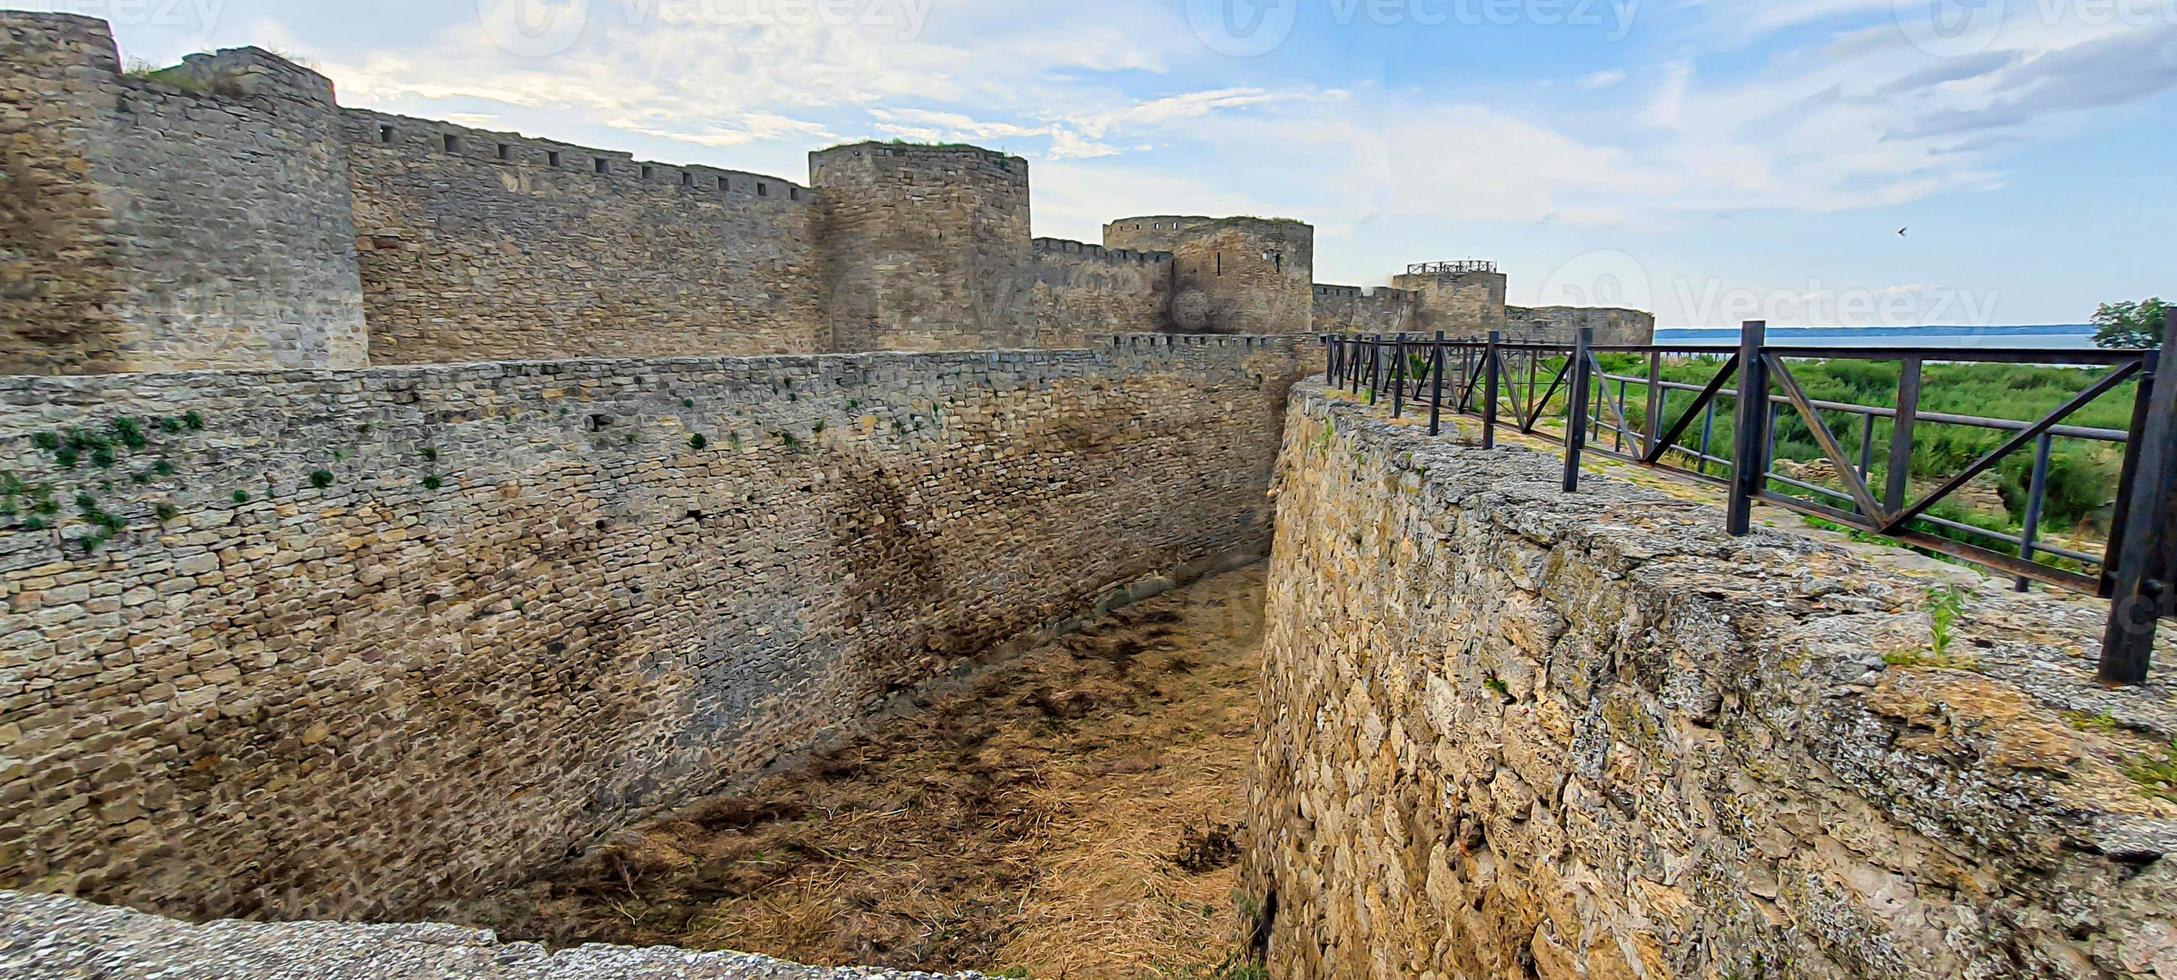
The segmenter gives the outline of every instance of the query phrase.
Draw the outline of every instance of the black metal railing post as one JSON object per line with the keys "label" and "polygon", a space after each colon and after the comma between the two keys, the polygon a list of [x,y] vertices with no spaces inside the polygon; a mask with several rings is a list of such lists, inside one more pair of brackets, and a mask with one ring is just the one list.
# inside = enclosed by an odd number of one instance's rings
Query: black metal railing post
{"label": "black metal railing post", "polygon": [[1349,382],[1352,395],[1358,397],[1360,390],[1360,384],[1365,361],[1362,355],[1362,339],[1357,335],[1352,339],[1351,362],[1349,366]]}
{"label": "black metal railing post", "polygon": [[1396,335],[1395,360],[1392,371],[1393,403],[1393,418],[1400,418],[1403,414],[1407,379],[1406,362],[1406,343],[1405,336],[1402,332]]}
{"label": "black metal railing post", "polygon": [[1372,335],[1370,346],[1370,362],[1368,384],[1368,404],[1372,406],[1376,404],[1381,385],[1382,373],[1382,347],[1383,343],[1381,335]]}
{"label": "black metal railing post", "polygon": [[1338,364],[1338,351],[1330,335],[1326,334],[1322,338],[1326,359],[1326,384],[1334,383]]}
{"label": "black metal railing post", "polygon": [[1741,538],[1751,532],[1752,505],[1766,488],[1769,461],[1766,454],[1769,430],[1769,380],[1763,353],[1766,336],[1766,321],[1747,321],[1742,327],[1737,418],[1735,432],[1734,468],[1727,515],[1727,533]]}
{"label": "black metal railing post", "polygon": [[1898,399],[1891,440],[1884,508],[1893,515],[1905,509],[1910,488],[1911,463],[1915,447],[1915,436],[1923,381],[1924,361],[1919,357],[1907,357],[1902,364]]}
{"label": "black metal railing post", "polygon": [[[2028,497],[2020,537],[2021,560],[2030,562],[2035,560],[2039,526],[2045,505],[2048,478],[2052,459],[2053,435],[2044,431],[2037,440],[2036,456],[2028,488]],[[2020,576],[2015,583],[2015,590],[2022,593],[2031,591],[2032,580]]]}
{"label": "black metal railing post", "polygon": [[2144,425],[2133,433],[2132,451],[2137,459],[2127,497],[2128,513],[2124,522],[2126,541],[2115,573],[2111,616],[2101,657],[2099,679],[2112,684],[2143,684],[2150,666],[2159,619],[2177,612],[2177,598],[2171,594],[2172,579],[2177,579],[2177,405],[2177,373],[2161,362],[2177,349],[2177,317],[2167,317],[2161,352],[2146,354],[2146,371],[2139,382],[2143,391],[2150,391]]}
{"label": "black metal railing post", "polygon": [[1649,355],[1648,371],[1649,375],[1645,410],[1646,417],[1644,426],[1645,434],[1643,450],[1643,456],[1653,455],[1663,432],[1662,418],[1667,402],[1662,385],[1662,351],[1652,350]]}
{"label": "black metal railing post", "polygon": [[1447,366],[1445,347],[1445,333],[1437,330],[1432,350],[1430,432],[1431,437],[1440,435],[1442,428],[1443,382]]}
{"label": "black metal railing post", "polygon": [[1593,329],[1583,328],[1577,332],[1570,370],[1571,384],[1569,392],[1563,479],[1563,490],[1568,493],[1577,492],[1587,429],[1585,418],[1589,410],[1589,393],[1593,382],[1590,365],[1590,349],[1593,342]]}
{"label": "black metal railing post", "polygon": [[1499,410],[1502,331],[1489,331],[1482,369],[1485,373],[1484,388],[1483,434],[1482,447],[1486,449],[1494,449]]}

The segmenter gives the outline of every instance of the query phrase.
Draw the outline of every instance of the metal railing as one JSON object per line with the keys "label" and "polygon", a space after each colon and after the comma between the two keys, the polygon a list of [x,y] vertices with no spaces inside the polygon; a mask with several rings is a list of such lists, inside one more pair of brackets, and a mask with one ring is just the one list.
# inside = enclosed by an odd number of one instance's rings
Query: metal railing
{"label": "metal railing", "polygon": [[[1769,345],[1764,322],[1748,322],[1738,345],[1595,345],[1588,329],[1572,344],[1507,343],[1498,332],[1480,341],[1414,336],[1324,336],[1326,382],[1375,403],[1388,396],[1394,418],[1426,404],[1431,435],[1441,434],[1445,412],[1480,418],[1482,446],[1493,449],[1504,426],[1564,446],[1564,491],[1577,492],[1583,456],[1590,453],[1729,488],[1725,527],[1734,536],[1750,534],[1753,503],[1768,502],[1858,532],[2004,572],[2024,591],[2032,582],[2106,598],[2113,604],[2099,672],[2107,683],[2136,684],[2145,681],[2159,619],[2177,615],[2177,488],[2177,372],[2162,372],[2156,351],[1815,347]],[[2088,368],[2099,376],[2053,411],[2033,422],[1922,410],[1927,368],[1930,364],[1997,363]],[[2057,438],[2120,446],[2123,460],[2105,546],[2099,554],[2050,542],[2041,534]],[[2023,519],[2017,532],[1986,528],[1931,513],[2009,458],[2032,451]],[[1873,361],[1899,364],[1895,405],[1877,406],[1812,398],[1792,370],[1793,361]],[[1915,488],[1911,468],[1924,428],[1935,424],[1997,433],[2001,442],[1931,488]],[[1806,430],[1839,487],[1777,470],[1778,423],[1793,418]],[[2129,382],[2136,382],[2129,427],[2122,430],[2069,424],[2068,419]],[[1720,403],[1732,401],[1729,456],[1716,446]],[[1824,415],[1843,419],[1857,435],[1857,454],[1849,452]],[[1666,359],[1707,378],[1701,385],[1665,377]],[[1875,487],[1879,419],[1889,428],[1881,485]],[[1607,371],[1603,357],[1646,367],[1644,374]],[[1641,410],[1637,425],[1627,398],[1640,388]],[[1768,397],[1740,398],[1741,391],[1763,391]],[[2163,345],[2177,344],[2177,322]]]}

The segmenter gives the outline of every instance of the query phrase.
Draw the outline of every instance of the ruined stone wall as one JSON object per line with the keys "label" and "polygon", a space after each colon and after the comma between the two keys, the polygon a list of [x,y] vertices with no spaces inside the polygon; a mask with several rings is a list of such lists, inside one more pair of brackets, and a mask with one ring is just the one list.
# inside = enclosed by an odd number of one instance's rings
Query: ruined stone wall
{"label": "ruined stone wall", "polygon": [[1148,337],[1060,352],[513,363],[315,372],[0,379],[0,650],[0,887],[60,892],[182,916],[409,917],[560,858],[645,811],[745,777],[766,761],[979,654],[1061,623],[1146,575],[1187,573],[1268,545],[1267,485],[1298,345],[1291,339]]}
{"label": "ruined stone wall", "polygon": [[343,111],[374,363],[405,364],[544,358],[712,356],[820,352],[830,348],[821,304],[816,235],[820,204],[814,191],[775,176],[637,161],[628,154],[375,112]]}
{"label": "ruined stone wall", "polygon": [[1311,332],[1368,335],[1418,331],[1419,321],[1416,294],[1383,286],[1364,291],[1361,287],[1317,284],[1313,288],[1313,308]]}
{"label": "ruined stone wall", "polygon": [[1595,343],[1607,345],[1646,345],[1654,343],[1655,319],[1651,312],[1618,308],[1550,307],[1530,308],[1508,307],[1506,337],[1510,339],[1550,343],[1573,343],[1580,329],[1595,330]]}
{"label": "ruined stone wall", "polygon": [[254,48],[193,56],[187,64],[143,79],[122,76],[110,31],[100,21],[64,15],[0,12],[0,122],[6,183],[0,190],[0,374],[288,367],[358,367],[365,363],[366,347],[346,177],[331,86],[326,78]]}
{"label": "ruined stone wall", "polygon": [[1469,272],[1411,273],[1394,276],[1393,287],[1415,293],[1418,305],[1417,332],[1443,331],[1453,338],[1480,338],[1495,330],[1505,330],[1507,325],[1507,278],[1502,272],[1473,271]]}
{"label": "ruined stone wall", "polygon": [[1174,253],[1171,317],[1175,328],[1182,333],[1296,334],[1309,332],[1312,317],[1314,229],[1305,223],[1282,219],[1147,216],[1121,219],[1104,226],[1105,247]]}
{"label": "ruined stone wall", "polygon": [[[1250,793],[1248,884],[1271,912],[1271,975],[1283,978],[1748,978],[2165,977],[2177,975],[2176,876],[2164,854],[2177,843],[2177,808],[2160,779],[2174,727],[2167,684],[2117,693],[2090,683],[2105,607],[2089,600],[2009,594],[2003,581],[1873,568],[1868,557],[1775,531],[1730,540],[1716,508],[1591,474],[1579,495],[1560,493],[1556,459],[1516,448],[1488,452],[1431,439],[1303,390],[1296,396],[1280,472],[1258,755]],[[1941,581],[1972,582],[1951,649],[1934,651],[1928,591]]]}
{"label": "ruined stone wall", "polygon": [[831,351],[1026,348],[1036,327],[1028,165],[1023,158],[977,148],[864,142],[811,153],[811,182],[828,196],[821,235]]}
{"label": "ruined stone wall", "polygon": [[1031,346],[1049,349],[1088,346],[1106,341],[1113,335],[1170,331],[1169,308],[1173,257],[1168,253],[1108,250],[1100,246],[1065,240],[1041,238],[1034,240],[1036,321]]}

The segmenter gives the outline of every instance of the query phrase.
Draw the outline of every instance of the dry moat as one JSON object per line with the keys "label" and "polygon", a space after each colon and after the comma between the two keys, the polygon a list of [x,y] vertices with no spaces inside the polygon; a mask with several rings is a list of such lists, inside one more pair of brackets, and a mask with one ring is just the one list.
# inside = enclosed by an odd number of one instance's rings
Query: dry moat
{"label": "dry moat", "polygon": [[1002,972],[1039,977],[1220,976],[1232,973],[1245,919],[1235,868],[1261,663],[1263,567],[1258,564],[1122,610],[1092,628],[970,677],[910,715],[871,722],[863,734],[803,765],[770,775],[742,794],[714,797],[632,831],[576,863],[510,892],[475,924],[558,945],[586,942],[740,950],[814,964]]}

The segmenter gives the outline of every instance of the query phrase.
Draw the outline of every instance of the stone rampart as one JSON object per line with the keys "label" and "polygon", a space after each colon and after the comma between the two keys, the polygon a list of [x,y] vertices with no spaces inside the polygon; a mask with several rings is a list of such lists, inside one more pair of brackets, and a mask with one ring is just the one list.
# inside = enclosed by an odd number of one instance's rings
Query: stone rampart
{"label": "stone rampart", "polygon": [[68,374],[150,370],[362,366],[367,350],[347,179],[331,82],[257,48],[194,56],[184,65],[142,77],[123,75],[110,31],[102,21],[66,15],[0,11],[0,325],[0,366],[13,373]]}
{"label": "stone rampart", "polygon": [[1313,288],[1313,307],[1312,332],[1365,335],[1411,332],[1419,329],[1419,306],[1416,294],[1395,288],[1379,287],[1369,290],[1354,286],[1316,284]]}
{"label": "stone rampart", "polygon": [[[2177,845],[2168,687],[2108,691],[2090,683],[2105,608],[2090,600],[2009,594],[2006,584],[1935,565],[1902,572],[1840,547],[1770,530],[1731,540],[1714,507],[1592,474],[1578,495],[1560,493],[1556,458],[1516,448],[1488,451],[1426,436],[1305,388],[1296,392],[1280,472],[1258,760],[1250,794],[1248,880],[1269,911],[1273,977],[1903,978],[2177,976],[2177,875],[2164,855]],[[1965,609],[1942,650],[1931,626],[1930,589],[1965,582]]]}
{"label": "stone rampart", "polygon": [[1183,333],[1296,334],[1310,331],[1313,297],[1314,227],[1296,220],[1241,217],[1165,216],[1122,218],[1104,226],[1104,243],[1107,247],[1172,252],[1175,258],[1169,311],[1173,328]]}
{"label": "stone rampart", "polygon": [[1088,346],[1115,335],[1150,330],[1171,330],[1168,315],[1173,259],[1169,253],[1132,251],[1058,239],[1041,238],[1034,241],[1036,322],[1031,347],[1052,348]]}
{"label": "stone rampart", "polygon": [[821,236],[831,350],[962,350],[1029,347],[1036,320],[1033,279],[1029,164],[1024,158],[974,147],[863,142],[811,153],[810,181],[828,196]]}
{"label": "stone rampart", "polygon": [[374,364],[405,364],[589,357],[681,357],[823,352],[831,348],[821,302],[816,235],[821,206],[815,191],[778,177],[716,168],[639,161],[630,154],[361,110],[342,111]]}
{"label": "stone rampart", "polygon": [[1506,339],[1548,343],[1574,343],[1581,329],[1593,329],[1596,344],[1611,345],[1653,345],[1656,328],[1654,314],[1643,311],[1617,308],[1560,307],[1530,308],[1508,307],[1506,313]]}
{"label": "stone rampart", "polygon": [[412,917],[567,855],[641,815],[746,777],[770,760],[979,655],[1047,634],[1145,576],[1185,577],[1268,545],[1268,484],[1290,379],[1307,354],[1295,338],[1146,337],[1057,352],[516,363],[343,371],[0,379],[0,823],[0,887],[63,893],[185,917]]}

